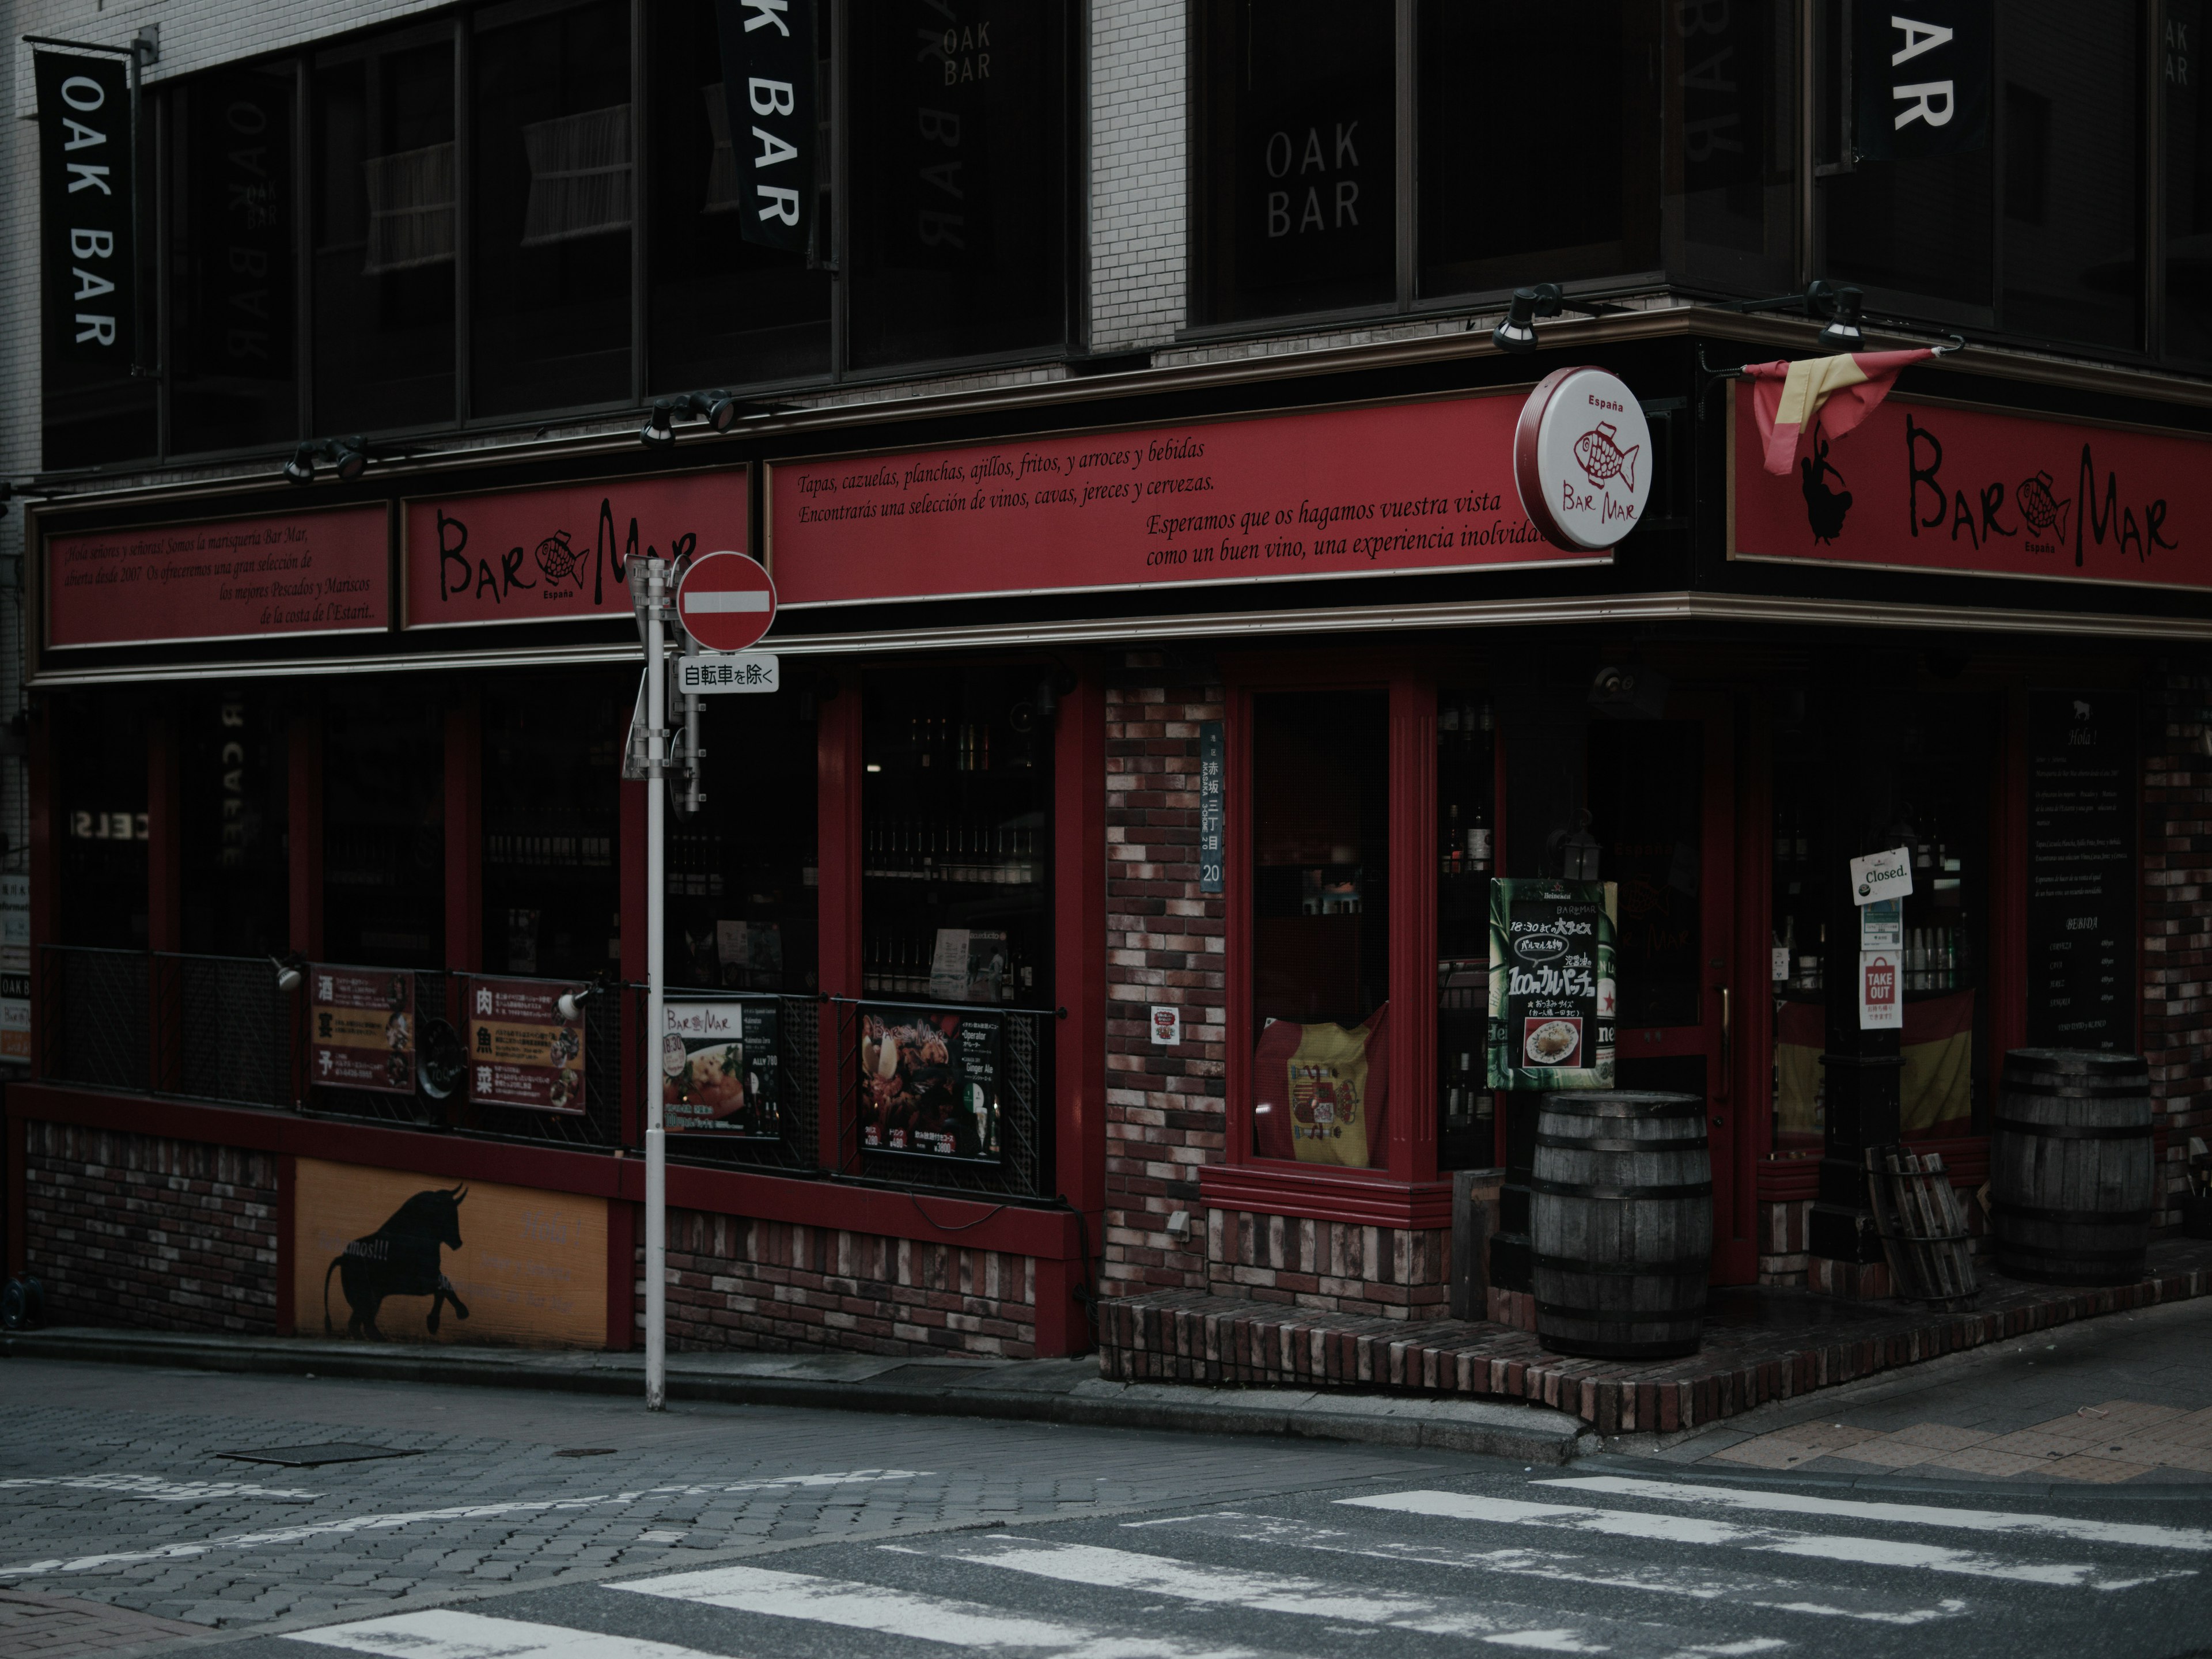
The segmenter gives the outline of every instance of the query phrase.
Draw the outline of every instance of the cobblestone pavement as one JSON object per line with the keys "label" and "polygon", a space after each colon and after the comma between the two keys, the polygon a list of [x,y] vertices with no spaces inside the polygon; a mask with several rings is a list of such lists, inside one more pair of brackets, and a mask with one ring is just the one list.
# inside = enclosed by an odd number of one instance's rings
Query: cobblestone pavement
{"label": "cobblestone pavement", "polygon": [[[763,1407],[690,1406],[654,1416],[624,1401],[475,1389],[199,1373],[13,1358],[0,1376],[0,1592],[97,1604],[214,1632],[294,1628],[510,1585],[589,1581],[621,1571],[672,1571],[737,1552],[1079,1515],[1114,1516],[1181,1502],[1231,1502],[1365,1480],[1425,1479],[1492,1464],[1449,1453]],[[342,1441],[404,1451],[409,1455],[291,1468],[233,1460],[222,1453]],[[114,1649],[143,1644],[143,1629],[108,1643]]]}
{"label": "cobblestone pavement", "polygon": [[1713,1468],[1815,1474],[2148,1485],[2212,1482],[2212,1301],[2194,1301],[2102,1318],[2027,1338],[1738,1419],[1656,1453],[1668,1462],[1710,1463]]}

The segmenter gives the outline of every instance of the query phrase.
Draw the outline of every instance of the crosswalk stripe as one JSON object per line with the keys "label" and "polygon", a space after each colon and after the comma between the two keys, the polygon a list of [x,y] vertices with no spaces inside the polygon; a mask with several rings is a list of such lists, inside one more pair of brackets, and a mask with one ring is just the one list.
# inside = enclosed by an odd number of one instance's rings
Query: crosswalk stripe
{"label": "crosswalk stripe", "polygon": [[1696,1647],[1686,1645],[1678,1632],[1591,1620],[1561,1625],[1555,1612],[1447,1596],[1431,1597],[1212,1564],[1194,1564],[1149,1553],[1088,1545],[1050,1543],[1017,1537],[998,1537],[938,1550],[883,1545],[888,1550],[1003,1568],[1064,1582],[1256,1612],[1317,1618],[1343,1623],[1381,1626],[1427,1634],[1470,1638],[1495,1644],[1560,1652],[1647,1651],[1753,1654],[1789,1646],[1778,1638]]}
{"label": "crosswalk stripe", "polygon": [[1610,1495],[1638,1497],[1722,1507],[1847,1518],[1994,1533],[2055,1537],[2075,1540],[2188,1551],[2212,1551],[2212,1531],[2130,1522],[2106,1522],[2040,1514],[1846,1499],[1745,1488],[1727,1488],[1622,1477],[1593,1476],[1540,1480],[1534,1484]]}
{"label": "crosswalk stripe", "polygon": [[648,1639],[437,1608],[293,1633],[285,1638],[398,1659],[718,1659],[701,1650]]}
{"label": "crosswalk stripe", "polygon": [[1251,1650],[1162,1638],[1115,1635],[1092,1628],[1005,1612],[985,1604],[810,1575],[733,1565],[612,1584],[608,1588],[744,1612],[919,1638],[959,1647],[1040,1650],[1069,1656],[1069,1659],[1250,1659]]}
{"label": "crosswalk stripe", "polygon": [[1908,1627],[1965,1614],[1970,1603],[1954,1597],[1923,1605],[1881,1591],[1809,1584],[1778,1577],[1709,1572],[1691,1575],[1673,1565],[1630,1565],[1590,1554],[1540,1551],[1522,1546],[1485,1551],[1424,1541],[1376,1538],[1295,1521],[1228,1511],[1122,1523],[1132,1529],[1171,1527],[1251,1543],[1533,1577],[1588,1586],[1638,1590],[1700,1601]]}
{"label": "crosswalk stripe", "polygon": [[2108,1577],[2089,1564],[2027,1562],[1896,1540],[1798,1532],[1700,1517],[1541,1504],[1428,1490],[1335,1500],[1346,1505],[1457,1520],[1557,1528],[1674,1543],[1721,1546],[1891,1568],[1908,1568],[2058,1587],[2120,1590],[2168,1577],[2191,1576],[2188,1571]]}

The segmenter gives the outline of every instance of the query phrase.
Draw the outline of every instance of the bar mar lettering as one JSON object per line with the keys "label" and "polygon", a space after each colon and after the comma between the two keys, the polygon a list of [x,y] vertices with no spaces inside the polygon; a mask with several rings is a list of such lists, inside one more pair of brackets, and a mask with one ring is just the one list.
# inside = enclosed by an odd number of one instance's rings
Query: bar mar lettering
{"label": "bar mar lettering", "polygon": [[1848,440],[1815,445],[1794,477],[1778,477],[1764,471],[1747,390],[1739,387],[1733,459],[1736,536],[1730,557],[2195,589],[2212,588],[2212,444],[2203,439],[1893,397]]}

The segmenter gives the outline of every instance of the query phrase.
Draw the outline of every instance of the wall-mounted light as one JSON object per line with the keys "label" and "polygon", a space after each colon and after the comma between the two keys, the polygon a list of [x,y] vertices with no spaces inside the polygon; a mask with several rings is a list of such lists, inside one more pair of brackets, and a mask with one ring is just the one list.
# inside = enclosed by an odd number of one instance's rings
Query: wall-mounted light
{"label": "wall-mounted light", "polygon": [[292,457],[284,465],[282,471],[287,481],[303,487],[315,482],[317,463],[328,463],[342,482],[356,482],[365,474],[372,459],[368,445],[362,437],[357,436],[306,441],[297,446]]}
{"label": "wall-mounted light", "polygon": [[1866,343],[1863,330],[1863,294],[1860,289],[1821,279],[1810,283],[1806,293],[1807,311],[1814,316],[1825,312],[1830,319],[1817,338],[1820,345],[1837,354],[1863,350]]}
{"label": "wall-mounted light", "polygon": [[295,955],[282,958],[270,957],[270,960],[276,971],[276,986],[280,992],[289,994],[298,989],[303,980],[302,964],[300,958]]}
{"label": "wall-mounted light", "polygon": [[1492,339],[1499,349],[1517,354],[1534,351],[1538,343],[1533,324],[1537,318],[1558,316],[1563,307],[1562,291],[1558,284],[1547,283],[1515,290],[1505,318],[1493,329]]}
{"label": "wall-mounted light", "polygon": [[637,436],[647,447],[660,448],[672,445],[675,439],[674,426],[678,421],[700,420],[716,434],[727,434],[740,419],[780,412],[789,405],[744,400],[725,389],[678,394],[655,400]]}
{"label": "wall-mounted light", "polygon": [[597,986],[586,985],[564,991],[556,1000],[556,1011],[563,1021],[573,1021],[578,1018],[581,1004],[597,991]]}

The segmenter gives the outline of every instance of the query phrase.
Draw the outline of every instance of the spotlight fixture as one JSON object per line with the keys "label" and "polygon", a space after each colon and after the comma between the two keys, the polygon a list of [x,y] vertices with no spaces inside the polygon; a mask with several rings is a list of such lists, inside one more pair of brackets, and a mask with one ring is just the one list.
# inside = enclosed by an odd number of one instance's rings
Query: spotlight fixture
{"label": "spotlight fixture", "polygon": [[1866,344],[1863,330],[1863,294],[1858,288],[1816,279],[1808,288],[1805,298],[1808,314],[1818,315],[1824,308],[1830,319],[1817,338],[1820,344],[1834,353],[1861,351]]}
{"label": "spotlight fixture", "polygon": [[46,501],[56,499],[56,492],[29,486],[12,484],[0,481],[0,518],[7,515],[9,501],[18,498]]}
{"label": "spotlight fixture", "polygon": [[1515,290],[1505,318],[1492,330],[1492,343],[1501,350],[1518,354],[1534,351],[1538,343],[1533,324],[1536,318],[1557,316],[1562,309],[1563,297],[1559,285],[1547,283]]}
{"label": "spotlight fixture", "polygon": [[646,422],[639,430],[638,436],[641,442],[652,449],[672,447],[674,441],[672,424],[675,411],[672,401],[664,399],[653,404]]}
{"label": "spotlight fixture", "polygon": [[312,440],[300,443],[282,470],[286,480],[296,485],[306,486],[313,483],[319,462],[330,465],[341,482],[357,482],[365,473],[372,459],[369,444],[360,435],[337,438]]}
{"label": "spotlight fixture", "polygon": [[303,980],[302,963],[297,955],[280,958],[272,957],[270,960],[276,969],[276,984],[278,991],[289,994],[298,989]]}
{"label": "spotlight fixture", "polygon": [[637,436],[647,447],[664,448],[675,441],[674,425],[678,421],[702,420],[715,434],[727,434],[741,419],[780,412],[789,405],[745,400],[724,389],[682,393],[656,399]]}

